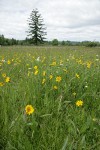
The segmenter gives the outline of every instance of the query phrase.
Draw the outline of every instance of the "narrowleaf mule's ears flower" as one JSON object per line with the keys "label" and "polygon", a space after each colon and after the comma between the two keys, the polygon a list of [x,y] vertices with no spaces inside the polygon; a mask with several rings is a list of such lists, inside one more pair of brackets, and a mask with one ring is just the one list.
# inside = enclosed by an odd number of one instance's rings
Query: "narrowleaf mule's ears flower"
{"label": "narrowleaf mule's ears flower", "polygon": [[59,76],[56,77],[56,82],[59,82],[63,79]]}
{"label": "narrowleaf mule's ears flower", "polygon": [[5,82],[8,82],[6,83],[10,82],[10,77],[6,77]]}
{"label": "narrowleaf mule's ears flower", "polygon": [[77,100],[76,102],[76,106],[78,106],[79,107],[83,105],[83,101],[81,100]]}
{"label": "narrowleaf mule's ears flower", "polygon": [[34,109],[32,105],[27,105],[25,108],[26,114],[30,115],[31,114],[34,112]]}

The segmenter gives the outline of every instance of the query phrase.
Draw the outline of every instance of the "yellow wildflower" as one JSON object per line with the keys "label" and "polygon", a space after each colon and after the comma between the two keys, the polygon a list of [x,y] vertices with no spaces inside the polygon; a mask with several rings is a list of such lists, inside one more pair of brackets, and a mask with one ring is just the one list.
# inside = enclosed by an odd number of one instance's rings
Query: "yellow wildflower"
{"label": "yellow wildflower", "polygon": [[28,71],[28,76],[30,76],[30,71]]}
{"label": "yellow wildflower", "polygon": [[3,72],[2,77],[4,77],[5,79],[6,75],[5,72],[4,74]]}
{"label": "yellow wildflower", "polygon": [[87,62],[87,68],[90,68],[92,63],[91,62]]}
{"label": "yellow wildflower", "polygon": [[76,73],[75,77],[76,76],[78,78],[80,78],[79,74]]}
{"label": "yellow wildflower", "polygon": [[76,59],[76,61],[77,63],[82,65],[83,63],[84,62],[80,59]]}
{"label": "yellow wildflower", "polygon": [[53,78],[53,75],[51,75],[49,76],[50,80]]}
{"label": "yellow wildflower", "polygon": [[38,74],[38,70],[37,69],[34,73],[34,75],[37,75]]}
{"label": "yellow wildflower", "polygon": [[56,90],[59,88],[57,86],[53,86],[53,89]]}
{"label": "yellow wildflower", "polygon": [[67,69],[63,69],[64,72],[68,73],[68,70]]}
{"label": "yellow wildflower", "polygon": [[78,106],[78,107],[83,105],[83,101],[81,100],[77,100],[76,102],[76,106]]}
{"label": "yellow wildflower", "polygon": [[56,61],[52,62],[51,66],[55,66],[56,65]]}
{"label": "yellow wildflower", "polygon": [[2,82],[0,82],[0,86],[4,86],[4,83]]}
{"label": "yellow wildflower", "polygon": [[10,82],[10,77],[6,77],[5,82]]}
{"label": "yellow wildflower", "polygon": [[59,76],[56,77],[56,82],[59,82],[63,79]]}
{"label": "yellow wildflower", "polygon": [[44,72],[43,70],[43,76],[47,75],[46,74],[45,70]]}
{"label": "yellow wildflower", "polygon": [[7,64],[11,64],[11,61],[9,60],[8,59]]}
{"label": "yellow wildflower", "polygon": [[37,70],[38,68],[38,66],[34,66],[34,69]]}
{"label": "yellow wildflower", "polygon": [[63,61],[61,59],[60,61],[60,65],[63,65]]}
{"label": "yellow wildflower", "polygon": [[27,105],[25,108],[26,114],[30,115],[31,114],[34,112],[34,109],[32,105]]}
{"label": "yellow wildflower", "polygon": [[42,82],[43,85],[46,81],[46,79],[43,79]]}

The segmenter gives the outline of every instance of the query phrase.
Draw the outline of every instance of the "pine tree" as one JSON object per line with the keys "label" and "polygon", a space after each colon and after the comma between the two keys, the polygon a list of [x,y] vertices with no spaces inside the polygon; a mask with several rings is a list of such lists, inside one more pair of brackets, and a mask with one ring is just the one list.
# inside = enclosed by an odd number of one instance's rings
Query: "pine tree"
{"label": "pine tree", "polygon": [[45,31],[46,29],[44,23],[43,25],[43,20],[41,16],[42,15],[38,13],[40,12],[36,9],[31,12],[29,20],[28,19],[29,25],[29,32],[28,30],[29,35],[27,36],[30,36],[32,41],[35,45],[39,45],[37,44],[42,43],[45,41],[43,40],[47,38],[45,38],[46,32]]}

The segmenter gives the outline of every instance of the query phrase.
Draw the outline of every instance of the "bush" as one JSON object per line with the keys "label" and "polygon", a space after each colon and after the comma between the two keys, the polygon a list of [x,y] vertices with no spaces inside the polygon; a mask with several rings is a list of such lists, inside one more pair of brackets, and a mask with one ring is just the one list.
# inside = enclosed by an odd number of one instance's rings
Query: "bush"
{"label": "bush", "polygon": [[87,42],[86,46],[89,47],[94,47],[98,46],[98,43],[96,42]]}
{"label": "bush", "polygon": [[61,45],[64,45],[62,46],[66,45],[65,41],[62,41]]}
{"label": "bush", "polygon": [[53,46],[57,46],[58,45],[58,41],[59,40],[56,39],[52,40],[52,44]]}

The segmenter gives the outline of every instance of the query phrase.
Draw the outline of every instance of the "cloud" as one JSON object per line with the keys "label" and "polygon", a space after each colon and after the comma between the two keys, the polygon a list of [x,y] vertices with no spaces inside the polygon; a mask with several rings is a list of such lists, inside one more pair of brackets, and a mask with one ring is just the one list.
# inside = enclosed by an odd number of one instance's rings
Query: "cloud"
{"label": "cloud", "polygon": [[56,38],[60,40],[72,40],[76,41],[91,40],[96,40],[100,41],[100,13],[100,0],[49,0],[8,0],[0,0],[0,34],[4,34],[7,37],[11,38],[24,39],[27,35],[26,31],[28,30],[28,24],[27,20],[32,10],[32,9],[37,8],[41,14],[44,20],[44,22],[47,28],[47,39],[50,40]]}

